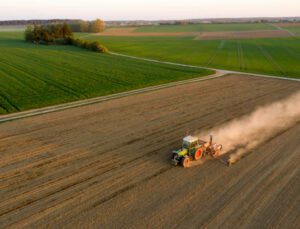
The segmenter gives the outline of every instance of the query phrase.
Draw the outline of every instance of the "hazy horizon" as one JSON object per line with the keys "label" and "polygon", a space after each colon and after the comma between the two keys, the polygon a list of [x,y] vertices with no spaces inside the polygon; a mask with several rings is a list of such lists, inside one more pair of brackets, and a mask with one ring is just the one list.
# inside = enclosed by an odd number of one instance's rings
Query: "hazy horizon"
{"label": "hazy horizon", "polygon": [[[200,18],[202,17],[196,18],[197,17],[191,18],[179,18],[159,19],[161,18],[155,19],[145,19],[141,18],[133,19],[107,19],[103,21],[158,21],[187,20],[198,20],[196,19],[203,20],[209,20],[228,19],[246,19],[265,18],[300,18],[300,16],[258,16],[256,17],[208,17]],[[98,17],[86,19],[82,18],[76,18],[58,17],[46,18],[40,17],[42,18],[27,18],[7,19],[0,19],[0,21],[9,21],[22,20],[26,21],[35,20],[77,20],[92,21],[98,19],[102,19],[104,18]]]}
{"label": "hazy horizon", "polygon": [[68,19],[66,18],[90,20],[97,18],[101,18],[105,20],[159,20],[217,18],[240,18],[263,17],[296,17],[300,16],[300,2],[297,0],[266,0],[262,1],[256,0],[246,0],[242,1],[234,0],[211,0],[207,1],[199,0],[192,0],[178,1],[180,0],[166,1],[153,0],[150,2],[143,2],[136,0],[111,0],[103,4],[96,0],[60,0],[46,0],[42,2],[35,0],[27,0],[26,4],[20,0],[11,0],[0,3],[0,20],[18,20],[41,19]]}

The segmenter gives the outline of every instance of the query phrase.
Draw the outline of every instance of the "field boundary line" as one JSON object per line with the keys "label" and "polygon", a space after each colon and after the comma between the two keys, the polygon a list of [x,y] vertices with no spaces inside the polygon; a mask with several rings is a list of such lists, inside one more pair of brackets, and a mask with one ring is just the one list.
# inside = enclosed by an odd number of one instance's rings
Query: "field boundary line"
{"label": "field boundary line", "polygon": [[287,29],[280,27],[274,24],[271,24],[273,27],[279,30],[286,31],[287,32],[292,36],[297,36],[295,34]]}
{"label": "field boundary line", "polygon": [[222,72],[225,74],[237,74],[249,76],[254,76],[268,78],[280,80],[286,80],[300,82],[300,79],[294,78],[285,77],[285,76],[270,75],[255,73],[247,72],[243,72],[232,70],[221,69],[195,65],[191,65],[178,63],[173,62],[163,61],[147,58],[140,57],[123,54],[118,53],[114,52],[108,52],[112,55],[134,59],[152,62],[157,63],[173,65],[178,66],[196,68],[201,69],[212,70],[218,72]]}
{"label": "field boundary line", "polygon": [[39,115],[60,111],[68,109],[73,108],[99,103],[128,96],[145,93],[176,86],[197,82],[215,79],[226,75],[228,72],[221,71],[217,71],[216,73],[211,75],[199,77],[186,80],[177,81],[148,87],[127,91],[98,97],[87,99],[80,100],[72,102],[40,108],[10,114],[0,115],[0,124],[3,123],[16,120]]}

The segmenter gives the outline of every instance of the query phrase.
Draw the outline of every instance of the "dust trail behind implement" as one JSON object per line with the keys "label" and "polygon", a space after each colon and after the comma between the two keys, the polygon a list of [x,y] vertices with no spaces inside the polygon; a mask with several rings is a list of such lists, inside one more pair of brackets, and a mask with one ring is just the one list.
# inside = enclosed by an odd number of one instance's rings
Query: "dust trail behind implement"
{"label": "dust trail behind implement", "polygon": [[223,145],[223,149],[222,154],[225,154],[231,151],[235,151],[230,156],[230,163],[233,163],[239,160],[239,159],[265,141],[284,130],[288,129],[300,121],[300,90],[287,98],[273,103],[267,106],[259,107],[250,114],[225,124],[219,128],[208,131],[210,133],[214,136],[215,141]]}

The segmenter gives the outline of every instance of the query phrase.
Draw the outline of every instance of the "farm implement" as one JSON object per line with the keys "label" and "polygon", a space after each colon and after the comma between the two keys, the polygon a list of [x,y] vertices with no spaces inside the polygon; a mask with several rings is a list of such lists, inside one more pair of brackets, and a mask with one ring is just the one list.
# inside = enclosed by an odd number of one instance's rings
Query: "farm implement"
{"label": "farm implement", "polygon": [[182,146],[180,149],[172,151],[172,156],[171,161],[174,166],[180,165],[184,167],[189,167],[190,161],[193,160],[197,161],[204,157],[208,155],[212,156],[214,158],[218,158],[219,154],[222,149],[222,145],[218,144],[212,142],[212,136],[210,136],[210,140],[208,142],[206,141],[201,140],[196,137],[192,136],[187,136],[183,138],[183,141]]}

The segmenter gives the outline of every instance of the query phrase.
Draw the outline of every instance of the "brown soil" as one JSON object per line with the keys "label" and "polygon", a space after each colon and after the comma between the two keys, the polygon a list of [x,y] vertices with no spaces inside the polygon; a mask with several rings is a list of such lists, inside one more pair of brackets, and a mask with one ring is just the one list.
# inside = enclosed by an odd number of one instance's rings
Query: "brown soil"
{"label": "brown soil", "polygon": [[244,39],[263,38],[283,37],[289,37],[293,36],[287,31],[283,30],[271,30],[269,31],[250,31],[230,32],[204,32],[197,36],[196,39],[203,40],[222,39]]}
{"label": "brown soil", "polygon": [[285,27],[300,27],[300,23],[278,23],[273,25],[276,25],[274,26]]}
{"label": "brown soil", "polygon": [[296,200],[299,196],[299,179],[300,172],[298,159],[300,151],[300,124],[272,138],[234,166],[230,168],[216,160],[206,160],[203,164],[187,169],[171,166],[169,159],[171,150],[179,147],[181,140],[187,130],[194,131],[206,130],[248,113],[257,107],[285,97],[300,89],[300,84],[295,82],[254,77],[230,75],[223,78],[189,84],[86,106],[1,124],[0,133],[1,166],[0,171],[0,228],[16,227],[41,228],[47,227],[58,228],[66,227],[73,228],[89,227],[102,228],[162,228],[179,227],[183,228],[200,227],[216,228],[220,227],[231,228],[235,226],[253,228],[299,228],[299,205]]}
{"label": "brown soil", "polygon": [[196,32],[143,32],[145,33],[139,32],[134,32],[134,30],[121,30],[115,29],[117,30],[108,30],[98,34],[100,36],[120,36],[129,37],[127,36],[134,37],[141,37],[164,36],[177,36],[175,37],[182,36],[196,36],[200,34]]}
{"label": "brown soil", "polygon": [[288,37],[292,36],[288,31],[282,30],[277,30],[255,31],[247,31],[225,32],[201,32],[203,33],[197,32],[152,32],[138,33],[134,31],[137,28],[112,28],[114,29],[109,29],[97,35],[102,36],[112,36],[137,37],[168,36],[173,36],[177,37],[184,36],[188,36],[195,37],[196,40],[200,40],[223,39],[242,39],[261,38],[284,37]]}
{"label": "brown soil", "polygon": [[107,29],[102,33],[116,33],[114,34],[127,33],[132,32],[137,29],[135,28],[137,27],[126,27],[124,28],[111,28]]}

